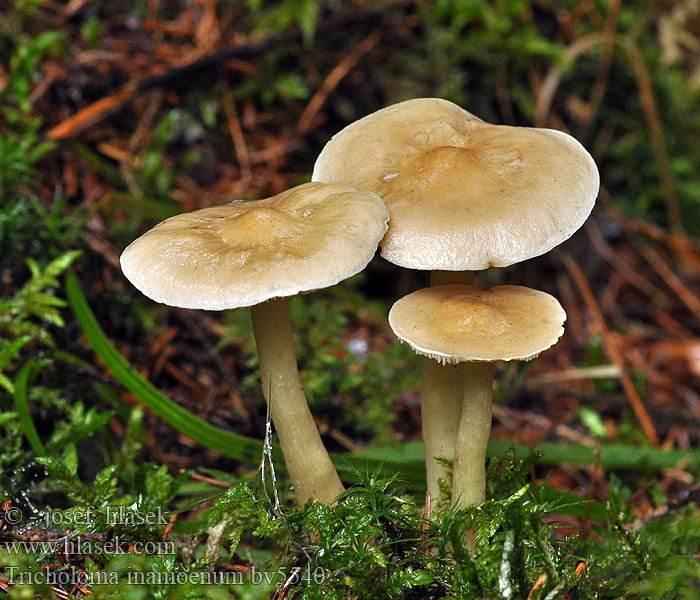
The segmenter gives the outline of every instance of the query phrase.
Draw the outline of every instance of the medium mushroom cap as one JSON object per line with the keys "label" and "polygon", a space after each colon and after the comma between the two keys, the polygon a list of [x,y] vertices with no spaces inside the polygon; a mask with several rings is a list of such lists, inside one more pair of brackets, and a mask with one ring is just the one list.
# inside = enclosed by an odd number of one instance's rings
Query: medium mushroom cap
{"label": "medium mushroom cap", "polygon": [[219,310],[255,305],[271,298],[291,296],[298,293],[331,286],[361,271],[373,257],[379,241],[386,232],[389,214],[381,199],[372,192],[359,192],[348,186],[308,183],[269,198],[249,202],[241,201],[178,215],[167,219],[130,244],[120,258],[123,273],[140,291],[153,300],[177,307]]}
{"label": "medium mushroom cap", "polygon": [[599,175],[594,161],[578,141],[564,133],[549,129],[514,127],[488,124],[449,101],[431,98],[406,101],[375,112],[347,126],[329,141],[316,161],[312,180],[333,183],[345,183],[380,194],[392,214],[389,229],[381,244],[383,258],[408,268],[442,270],[479,270],[494,266],[507,266],[544,253],[568,238],[581,226],[592,210],[599,188]]}
{"label": "medium mushroom cap", "polygon": [[421,289],[402,298],[393,305],[389,314],[389,324],[396,335],[411,346],[417,353],[428,356],[442,363],[477,362],[492,362],[498,360],[530,360],[556,343],[564,331],[563,325],[567,315],[556,299],[547,293],[520,286],[500,286],[485,290],[465,285],[445,285]]}

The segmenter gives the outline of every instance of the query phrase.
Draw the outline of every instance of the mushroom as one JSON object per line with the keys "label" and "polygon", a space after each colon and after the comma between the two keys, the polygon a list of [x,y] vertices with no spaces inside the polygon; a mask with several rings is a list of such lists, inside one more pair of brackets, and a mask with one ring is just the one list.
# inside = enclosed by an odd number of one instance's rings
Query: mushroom
{"label": "mushroom", "polygon": [[[543,254],[572,235],[590,214],[599,188],[599,175],[594,161],[581,144],[567,134],[549,129],[514,127],[489,124],[449,101],[435,98],[421,98],[398,103],[371,114],[345,127],[326,144],[315,163],[312,180],[333,183],[344,183],[380,194],[392,216],[386,236],[380,243],[383,258],[404,267],[431,271],[431,285],[471,283],[471,271],[506,266]],[[438,479],[446,474],[444,469],[435,459],[436,455],[453,459],[456,430],[462,408],[462,388],[472,386],[470,373],[463,367],[423,360],[422,414],[428,490],[433,498],[439,497]]]}
{"label": "mushroom", "polygon": [[297,294],[331,286],[361,271],[374,255],[379,241],[387,230],[388,212],[380,198],[371,192],[360,192],[346,185],[308,183],[263,200],[241,201],[174,216],[157,225],[127,247],[121,257],[121,266],[126,277],[149,298],[171,306],[215,310],[250,307],[259,359],[263,391],[270,408],[297,500],[303,504],[310,498],[326,504],[331,504],[344,488],[323,444],[308,407],[299,376],[294,350],[287,298]]}
{"label": "mushroom", "polygon": [[[400,299],[393,305],[389,314],[389,324],[396,335],[429,360],[443,364],[459,364],[470,383],[464,394],[454,453],[452,488],[452,500],[460,508],[485,501],[485,460],[491,425],[493,363],[498,360],[530,360],[556,343],[563,333],[566,314],[555,298],[543,292],[520,286],[498,286],[485,291],[468,285],[442,285],[418,290]],[[473,537],[467,542],[473,550]]]}

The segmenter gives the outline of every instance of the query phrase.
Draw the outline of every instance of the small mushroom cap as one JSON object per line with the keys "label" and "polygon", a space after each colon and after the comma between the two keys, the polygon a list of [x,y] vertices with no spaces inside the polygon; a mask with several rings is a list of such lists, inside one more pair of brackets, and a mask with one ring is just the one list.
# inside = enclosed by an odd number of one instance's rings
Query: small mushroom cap
{"label": "small mushroom cap", "polygon": [[567,315],[555,298],[544,292],[520,286],[500,286],[485,290],[465,285],[445,285],[421,289],[402,298],[393,305],[389,314],[389,324],[396,335],[411,346],[416,353],[428,356],[442,363],[477,362],[492,362],[498,360],[530,360],[556,343],[564,331],[563,325]]}
{"label": "small mushroom cap", "polygon": [[348,186],[308,183],[266,199],[245,202],[241,201],[178,215],[165,220],[130,244],[121,255],[121,266],[126,277],[149,298],[168,305],[186,308],[220,310],[254,305],[275,297],[284,297],[333,285],[361,271],[374,256],[379,241],[386,232],[389,214],[381,199],[372,192],[359,192]]}
{"label": "small mushroom cap", "polygon": [[406,101],[377,111],[347,126],[328,142],[316,161],[312,181],[344,183],[379,193],[392,214],[389,229],[381,244],[383,258],[407,268],[442,270],[479,270],[494,266],[507,266],[544,253],[568,238],[581,226],[592,210],[599,188],[599,175],[594,161],[580,143],[567,134],[550,129],[515,127],[488,124],[449,101],[431,98]]}

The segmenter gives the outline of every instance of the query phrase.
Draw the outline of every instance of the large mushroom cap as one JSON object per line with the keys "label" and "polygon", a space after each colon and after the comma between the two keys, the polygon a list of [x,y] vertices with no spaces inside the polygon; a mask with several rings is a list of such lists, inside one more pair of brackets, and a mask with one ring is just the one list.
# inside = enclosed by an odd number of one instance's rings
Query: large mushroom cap
{"label": "large mushroom cap", "polygon": [[492,362],[498,360],[530,360],[556,343],[563,333],[566,314],[557,300],[547,293],[520,286],[498,286],[485,291],[468,285],[445,285],[418,290],[398,300],[389,312],[389,323],[395,334],[419,353],[444,363],[475,362]]}
{"label": "large mushroom cap", "polygon": [[387,230],[388,211],[379,197],[370,192],[359,192],[348,186],[308,183],[266,199],[246,202],[241,201],[178,215],[165,220],[130,244],[121,255],[121,266],[126,277],[141,291],[153,300],[177,307],[219,310],[255,305],[271,298],[288,296],[333,285],[361,271],[373,257],[379,241]]}
{"label": "large mushroom cap", "polygon": [[591,156],[573,137],[555,130],[494,125],[488,124],[449,101],[427,98],[406,101],[375,112],[349,125],[330,140],[317,159],[311,180],[332,183],[344,183],[376,192],[385,202],[391,214],[389,229],[381,244],[383,258],[401,266],[419,269],[448,270],[479,270],[494,266],[506,266],[545,253],[568,238],[581,226],[592,210],[599,189],[599,174]]}

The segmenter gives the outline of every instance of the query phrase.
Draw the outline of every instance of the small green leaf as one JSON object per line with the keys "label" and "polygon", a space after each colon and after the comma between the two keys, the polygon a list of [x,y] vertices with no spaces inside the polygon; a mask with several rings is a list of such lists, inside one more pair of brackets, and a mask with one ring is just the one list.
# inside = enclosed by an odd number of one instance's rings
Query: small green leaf
{"label": "small green leaf", "polygon": [[24,335],[14,340],[6,347],[0,351],[0,370],[4,369],[9,364],[10,360],[16,356],[24,345],[31,341],[32,336]]}

